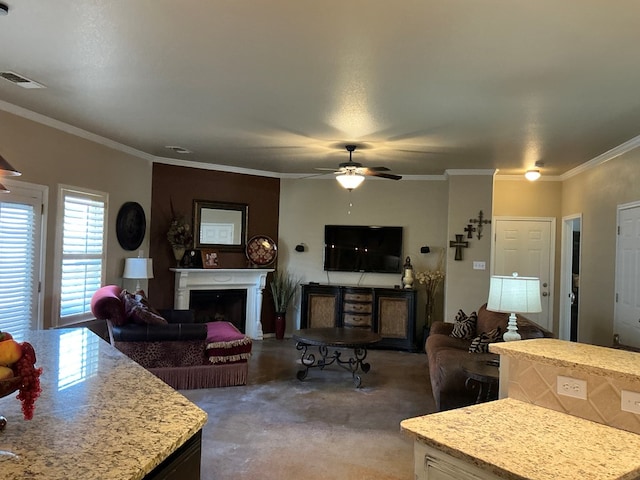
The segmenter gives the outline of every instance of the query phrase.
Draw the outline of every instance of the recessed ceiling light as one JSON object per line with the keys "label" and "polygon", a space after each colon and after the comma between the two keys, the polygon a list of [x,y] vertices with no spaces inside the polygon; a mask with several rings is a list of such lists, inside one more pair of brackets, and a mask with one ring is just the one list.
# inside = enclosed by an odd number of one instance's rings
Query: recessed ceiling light
{"label": "recessed ceiling light", "polygon": [[192,151],[183,147],[177,146],[165,146],[165,148],[169,149],[176,153],[181,154],[188,154],[192,153]]}
{"label": "recessed ceiling light", "polygon": [[4,16],[8,15],[8,7],[6,4],[2,3],[0,3],[0,16]]}

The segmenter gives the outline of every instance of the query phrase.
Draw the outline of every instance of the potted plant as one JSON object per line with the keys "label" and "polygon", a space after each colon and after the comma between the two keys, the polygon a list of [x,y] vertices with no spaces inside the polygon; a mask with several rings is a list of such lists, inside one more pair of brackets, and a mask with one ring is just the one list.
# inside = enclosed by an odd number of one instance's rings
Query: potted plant
{"label": "potted plant", "polygon": [[270,287],[273,299],[276,316],[275,321],[276,338],[280,339],[284,338],[284,333],[286,325],[286,312],[294,297],[299,281],[290,274],[285,271],[276,271],[270,284]]}
{"label": "potted plant", "polygon": [[172,219],[167,234],[167,239],[171,246],[174,254],[174,256],[179,265],[183,257],[185,252],[190,246],[193,239],[190,224],[183,215],[177,214],[174,210],[172,202],[171,207]]}

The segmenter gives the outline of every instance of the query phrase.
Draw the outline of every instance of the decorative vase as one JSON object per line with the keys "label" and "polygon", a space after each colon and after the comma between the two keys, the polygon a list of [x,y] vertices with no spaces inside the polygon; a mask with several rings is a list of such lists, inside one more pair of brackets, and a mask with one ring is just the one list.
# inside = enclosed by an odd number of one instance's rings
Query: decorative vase
{"label": "decorative vase", "polygon": [[285,331],[286,325],[286,312],[275,312],[275,329],[276,339],[283,339]]}
{"label": "decorative vase", "polygon": [[431,298],[427,295],[427,298],[425,306],[425,326],[429,328],[430,328],[431,325],[433,321],[433,313],[435,301],[435,299]]}
{"label": "decorative vase", "polygon": [[180,266],[180,264],[186,251],[186,247],[173,246],[172,248],[174,256],[177,262],[178,266]]}

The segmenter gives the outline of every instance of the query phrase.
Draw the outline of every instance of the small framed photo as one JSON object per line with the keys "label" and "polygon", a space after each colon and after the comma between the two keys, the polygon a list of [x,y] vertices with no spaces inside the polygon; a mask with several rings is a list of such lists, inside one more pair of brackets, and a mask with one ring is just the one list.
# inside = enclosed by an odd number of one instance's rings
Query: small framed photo
{"label": "small framed photo", "polygon": [[201,249],[200,252],[201,252],[202,264],[203,268],[208,269],[215,268],[219,268],[219,263],[218,254],[217,250],[211,249]]}

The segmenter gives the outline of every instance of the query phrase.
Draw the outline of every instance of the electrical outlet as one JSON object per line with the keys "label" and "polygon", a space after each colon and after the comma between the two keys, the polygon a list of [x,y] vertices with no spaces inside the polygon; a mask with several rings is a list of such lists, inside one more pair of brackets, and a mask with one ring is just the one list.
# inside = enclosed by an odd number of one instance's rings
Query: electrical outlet
{"label": "electrical outlet", "polygon": [[485,270],[486,268],[486,262],[482,261],[473,261],[473,269],[476,270]]}
{"label": "electrical outlet", "polygon": [[621,390],[621,410],[629,412],[636,414],[640,414],[640,393],[626,390]]}
{"label": "electrical outlet", "polygon": [[587,400],[587,384],[585,380],[582,380],[564,376],[557,376],[557,392],[558,394],[580,399]]}

